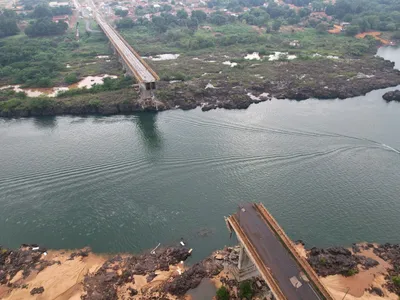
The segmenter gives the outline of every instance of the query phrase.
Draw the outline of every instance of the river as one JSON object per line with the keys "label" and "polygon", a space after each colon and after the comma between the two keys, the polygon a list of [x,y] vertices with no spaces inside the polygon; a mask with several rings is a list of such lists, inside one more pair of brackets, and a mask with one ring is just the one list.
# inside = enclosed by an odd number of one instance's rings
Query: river
{"label": "river", "polygon": [[[213,250],[234,242],[230,240],[224,221],[225,216],[235,211],[240,203],[252,201],[263,202],[293,239],[302,239],[310,246],[349,245],[353,242],[363,241],[399,243],[400,211],[400,103],[386,103],[381,97],[386,90],[372,91],[366,96],[343,100],[309,100],[300,102],[283,100],[274,100],[250,106],[247,110],[216,110],[205,113],[198,109],[190,111],[168,111],[156,114],[102,117],[74,117],[68,116],[48,118],[0,119],[0,244],[15,247],[22,243],[39,243],[51,248],[75,248],[90,245],[96,252],[135,252],[154,247],[158,244],[177,244],[182,236],[194,250],[194,260],[203,258]],[[393,59],[400,58],[400,49],[380,49],[379,54]]]}

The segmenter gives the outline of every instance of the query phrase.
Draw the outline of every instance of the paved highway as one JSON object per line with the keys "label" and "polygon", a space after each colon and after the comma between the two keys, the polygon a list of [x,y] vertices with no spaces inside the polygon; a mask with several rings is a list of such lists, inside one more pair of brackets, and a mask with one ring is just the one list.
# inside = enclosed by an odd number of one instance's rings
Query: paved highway
{"label": "paved highway", "polygon": [[128,62],[131,68],[135,70],[140,77],[142,82],[153,82],[157,81],[153,75],[142,63],[135,55],[125,44],[119,36],[115,32],[113,28],[96,12],[96,19],[99,24],[102,28],[112,40],[114,44],[125,58]]}
{"label": "paved highway", "polygon": [[246,204],[238,213],[234,215],[235,218],[255,249],[265,265],[267,266],[281,290],[288,300],[319,300],[324,298],[319,296],[309,282],[302,279],[301,273],[301,269],[294,259],[289,253],[269,226],[258,213],[252,204]]}

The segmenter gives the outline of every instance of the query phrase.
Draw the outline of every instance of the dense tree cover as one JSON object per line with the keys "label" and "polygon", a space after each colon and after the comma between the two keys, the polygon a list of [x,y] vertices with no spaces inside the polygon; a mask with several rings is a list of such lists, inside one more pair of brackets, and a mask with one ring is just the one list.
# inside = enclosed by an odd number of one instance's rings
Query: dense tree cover
{"label": "dense tree cover", "polygon": [[132,28],[135,24],[131,18],[124,18],[116,22],[117,29],[118,28]]}
{"label": "dense tree cover", "polygon": [[126,17],[128,14],[128,10],[125,10],[117,9],[113,12],[115,12],[115,15],[123,17]]}
{"label": "dense tree cover", "polygon": [[72,15],[72,11],[71,7],[67,6],[62,6],[60,7],[52,7],[51,10],[53,16],[62,15]]}
{"label": "dense tree cover", "polygon": [[42,18],[31,22],[26,28],[25,30],[25,34],[31,37],[40,36],[45,36],[61,34],[65,33],[68,28],[68,24],[64,22],[53,22],[51,18]]}
{"label": "dense tree cover", "polygon": [[400,1],[396,0],[339,0],[333,5],[328,5],[326,8],[326,13],[339,19],[351,23],[354,27],[350,28],[353,34],[358,25],[359,31],[375,30],[386,31],[392,31],[400,29]]}
{"label": "dense tree cover", "polygon": [[67,6],[55,7],[49,7],[48,4],[43,3],[36,6],[35,7],[30,17],[35,18],[37,19],[42,18],[50,17],[60,15],[71,15],[72,11],[71,7]]}
{"label": "dense tree cover", "polygon": [[308,5],[313,1],[309,0],[282,0],[286,3],[289,4],[293,4],[293,5],[301,7],[302,6],[306,6]]}
{"label": "dense tree cover", "polygon": [[19,29],[17,25],[17,17],[16,13],[10,10],[2,10],[4,11],[0,11],[0,38],[2,37],[14,35],[18,33]]}
{"label": "dense tree cover", "polygon": [[259,8],[252,8],[251,10],[244,13],[239,16],[239,20],[245,20],[247,24],[261,26],[267,25],[270,19],[270,15],[264,10]]}

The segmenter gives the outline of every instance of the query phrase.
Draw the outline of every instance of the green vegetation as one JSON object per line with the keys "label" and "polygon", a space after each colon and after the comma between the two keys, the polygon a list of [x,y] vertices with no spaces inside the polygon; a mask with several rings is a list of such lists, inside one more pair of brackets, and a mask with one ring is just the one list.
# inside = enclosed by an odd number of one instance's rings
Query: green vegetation
{"label": "green vegetation", "polygon": [[343,275],[347,277],[350,277],[355,275],[359,273],[359,271],[356,267],[355,269],[350,269],[346,271]]}
{"label": "green vegetation", "polygon": [[128,10],[126,10],[116,9],[115,11],[115,15],[123,17],[126,17],[128,14]]}
{"label": "green vegetation", "polygon": [[95,113],[97,109],[123,103],[127,104],[131,103],[137,99],[138,95],[133,89],[128,88],[116,91],[104,91],[100,93],[91,93],[59,98],[37,97],[36,98],[26,97],[24,93],[16,93],[12,91],[0,91],[0,112],[6,113],[9,112],[28,112],[40,114],[45,111],[49,112],[53,110],[68,111],[70,107],[77,113],[89,110]]}
{"label": "green vegetation", "polygon": [[327,261],[325,257],[321,257],[320,259],[320,263],[323,265],[324,265],[328,262]]}
{"label": "green vegetation", "polygon": [[393,276],[392,279],[393,282],[396,287],[400,288],[400,275],[398,276]]}
{"label": "green vegetation", "polygon": [[[48,87],[66,85],[76,82],[80,78],[91,75],[108,74],[121,75],[121,68],[118,62],[114,58],[109,62],[102,60],[96,60],[96,55],[107,55],[111,54],[108,46],[106,37],[101,33],[82,34],[79,44],[75,39],[73,32],[59,36],[49,37],[29,38],[22,34],[12,37],[2,39],[0,45],[0,85],[13,84],[21,84],[25,87]],[[84,32],[85,24],[79,24],[82,33]],[[72,66],[69,68],[65,67],[68,63]]]}
{"label": "green vegetation", "polygon": [[239,295],[242,300],[244,298],[249,300],[252,299],[254,292],[252,288],[251,284],[249,281],[245,281],[241,283],[240,282],[239,291]]}
{"label": "green vegetation", "polygon": [[[333,16],[338,19],[349,22],[354,26],[358,26],[358,30],[363,32],[368,30],[391,31],[400,29],[400,2],[396,0],[388,0],[384,1],[380,0],[339,0],[333,5],[329,5],[325,7],[326,14]],[[352,27],[352,34],[356,31],[357,27]]]}
{"label": "green vegetation", "polygon": [[10,10],[2,10],[4,11],[0,11],[0,38],[17,34],[19,31],[17,24],[17,16],[15,12]]}
{"label": "green vegetation", "polygon": [[228,300],[230,299],[230,295],[229,292],[225,286],[221,286],[217,291],[216,294],[217,300]]}
{"label": "green vegetation", "polygon": [[57,35],[65,33],[65,32],[68,28],[68,24],[64,22],[53,22],[51,18],[42,18],[34,21],[30,23],[30,24],[25,30],[25,34],[31,37],[42,36]]}

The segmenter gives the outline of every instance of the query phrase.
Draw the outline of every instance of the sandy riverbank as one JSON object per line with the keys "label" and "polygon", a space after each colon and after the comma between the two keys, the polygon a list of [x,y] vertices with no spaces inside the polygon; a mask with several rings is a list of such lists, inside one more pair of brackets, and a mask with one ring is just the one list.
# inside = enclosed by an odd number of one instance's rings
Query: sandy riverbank
{"label": "sandy riverbank", "polygon": [[[211,297],[215,290],[223,285],[227,287],[231,294],[231,299],[239,299],[238,293],[239,285],[235,278],[233,270],[238,260],[239,248],[226,248],[215,252],[206,259],[191,266],[186,266],[184,262],[192,252],[185,248],[164,248],[138,255],[127,254],[111,255],[93,254],[90,249],[72,250],[50,250],[26,245],[12,251],[0,247],[0,299],[36,299],[40,300],[55,299],[59,300],[76,299],[200,299],[202,294]],[[382,258],[388,255],[393,259],[392,250],[395,246],[395,258],[397,259],[397,245],[384,246],[365,244],[359,244],[348,250],[340,247],[307,250],[299,243],[296,247],[302,255],[309,258],[317,255],[322,266],[313,266],[317,273],[326,272],[335,275],[320,276],[322,282],[336,299],[341,299],[360,300],[390,299],[397,300],[399,296],[389,291],[387,284],[389,272],[394,267],[389,261]],[[268,294],[268,288],[260,278],[256,278],[251,282],[255,293],[254,299],[261,299],[261,295]],[[337,273],[342,266],[354,268],[351,264],[355,258],[357,262],[358,274],[346,277]],[[322,262],[321,256],[326,261]],[[329,266],[332,262],[336,265]]]}

